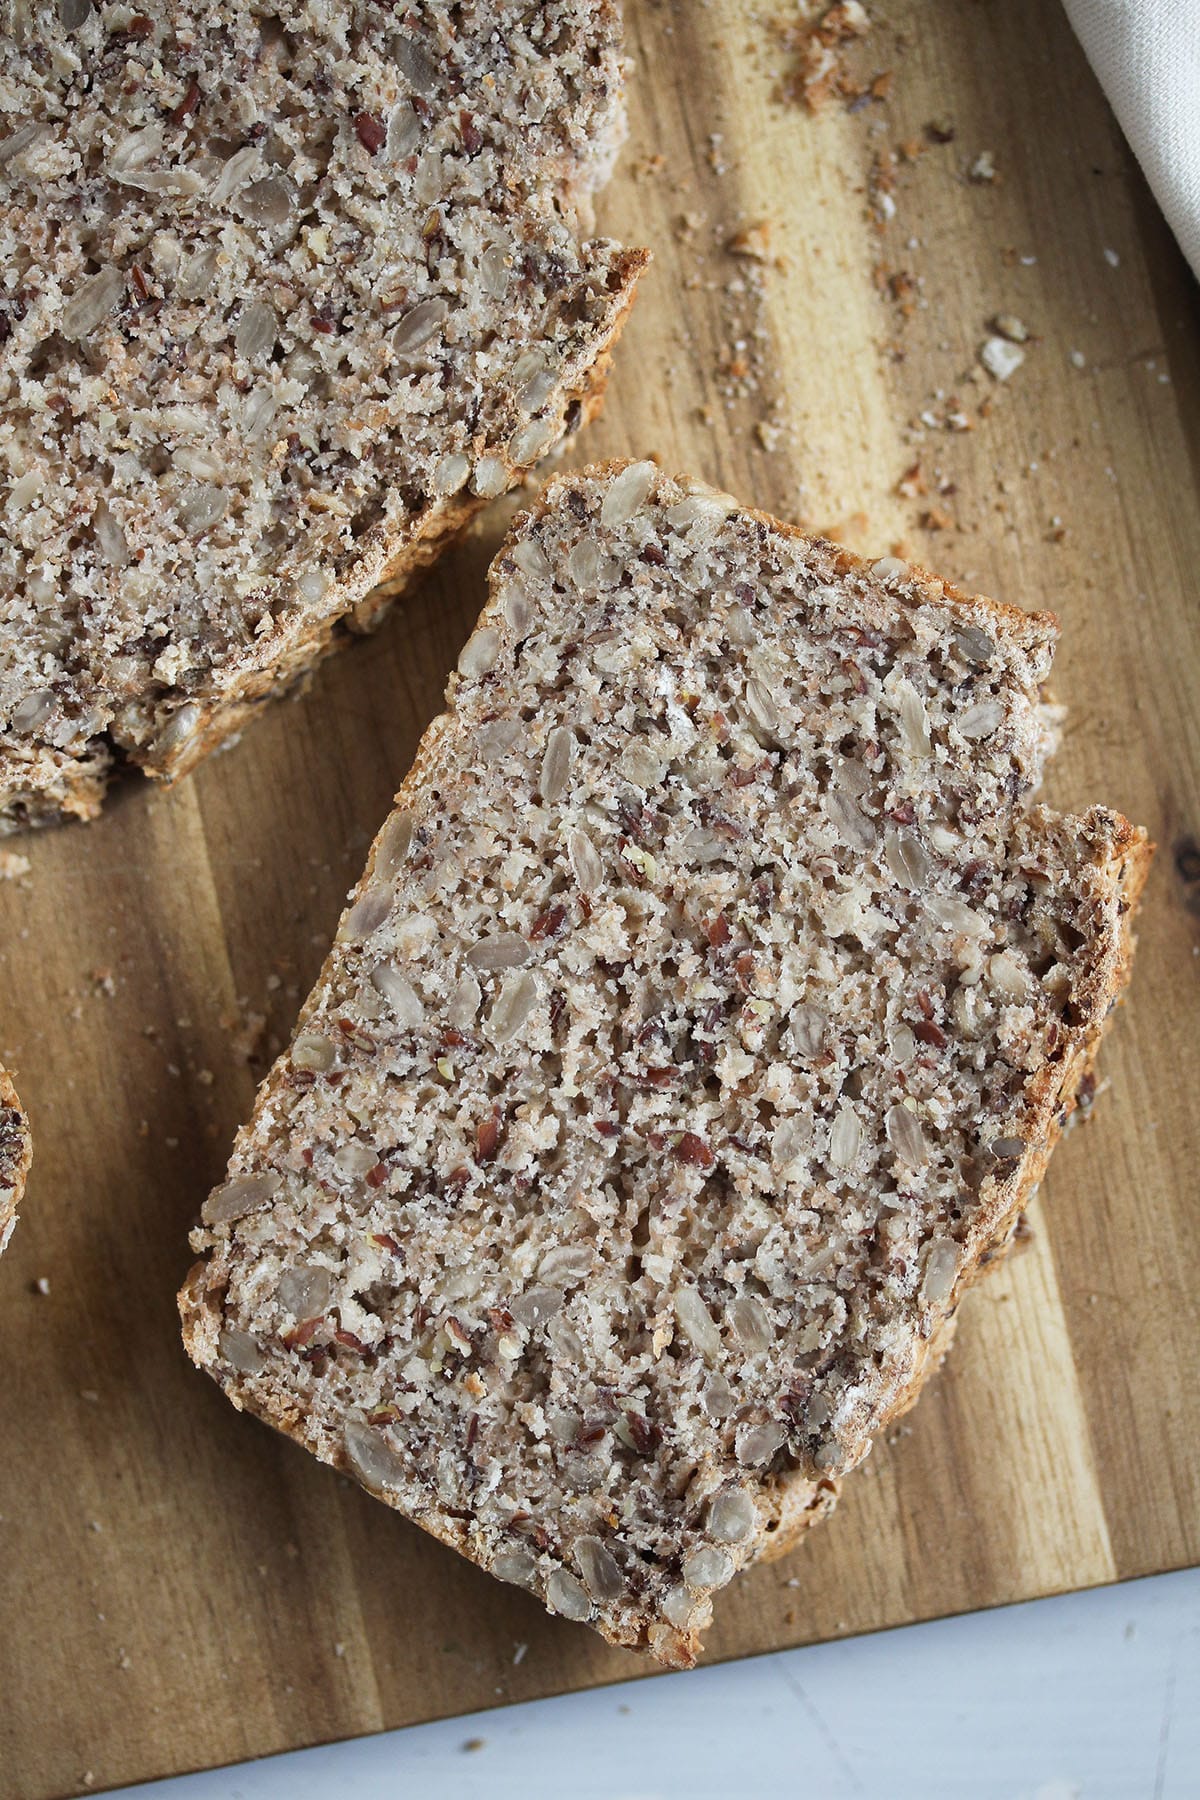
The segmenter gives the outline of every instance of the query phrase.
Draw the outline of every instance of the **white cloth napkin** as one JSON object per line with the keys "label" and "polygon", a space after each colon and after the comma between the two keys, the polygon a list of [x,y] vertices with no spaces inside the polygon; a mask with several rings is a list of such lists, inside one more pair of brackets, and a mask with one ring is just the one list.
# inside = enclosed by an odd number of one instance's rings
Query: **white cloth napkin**
{"label": "white cloth napkin", "polygon": [[1064,0],[1065,8],[1143,170],[1196,275],[1200,278],[1200,0]]}

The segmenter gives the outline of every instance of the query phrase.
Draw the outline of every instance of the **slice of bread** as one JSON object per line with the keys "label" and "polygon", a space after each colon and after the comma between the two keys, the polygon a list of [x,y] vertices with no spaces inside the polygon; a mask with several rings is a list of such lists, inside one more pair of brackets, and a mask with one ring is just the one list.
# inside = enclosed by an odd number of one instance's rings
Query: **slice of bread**
{"label": "slice of bread", "polygon": [[369,861],[291,1044],[269,1075],[193,1243],[203,1254],[181,1298],[188,1351],[229,1394],[495,1574],[533,1590],[553,1609],[678,1665],[694,1659],[715,1588],[821,1516],[881,1425],[909,1403],[943,1347],[963,1288],[1010,1235],[1044,1168],[1129,972],[1131,915],[1150,857],[1144,834],[1102,807],[1071,818],[1028,804],[1054,735],[1043,697],[1056,623],[968,595],[890,558],[871,564],[643,462],[558,478],[517,525],[492,566],[492,595]]}
{"label": "slice of bread", "polygon": [[0,639],[0,829],[66,813],[94,815],[115,757],[172,779],[353,628],[362,630],[489,498],[503,492],[599,405],[609,354],[646,256],[584,235],[624,130],[620,12],[615,0],[482,0],[388,8],[331,0],[135,9],[100,0],[36,0],[5,12],[0,133]]}
{"label": "slice of bread", "polygon": [[32,1157],[32,1144],[28,1123],[8,1073],[0,1067],[0,1253],[6,1246],[17,1220],[16,1210],[20,1203]]}

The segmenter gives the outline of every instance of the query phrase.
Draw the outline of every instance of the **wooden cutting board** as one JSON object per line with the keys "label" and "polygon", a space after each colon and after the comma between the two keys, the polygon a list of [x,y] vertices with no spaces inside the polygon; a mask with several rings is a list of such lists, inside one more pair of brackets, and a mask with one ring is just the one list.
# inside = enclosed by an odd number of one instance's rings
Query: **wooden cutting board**
{"label": "wooden cutting board", "polygon": [[[1145,908],[1136,981],[1102,1064],[1112,1088],[1062,1148],[1033,1215],[1033,1241],[967,1303],[951,1364],[848,1488],[836,1519],[790,1559],[741,1578],[720,1602],[709,1652],[729,1657],[1166,1569],[1200,1559],[1200,1134],[1194,1097],[1200,1072],[1200,605],[1200,312],[1198,296],[1058,8],[1047,0],[889,0],[888,19],[850,59],[867,77],[894,70],[888,98],[809,113],[776,97],[790,59],[751,3],[630,0],[632,135],[600,223],[657,253],[615,365],[607,412],[576,454],[655,454],[779,512],[884,554],[897,545],[971,586],[1062,615],[1057,689],[1072,711],[1049,794],[1066,805],[1104,799],[1150,827],[1161,847]],[[173,1296],[190,1260],[185,1236],[269,1057],[285,1038],[351,884],[480,603],[500,510],[388,621],[171,794],[130,779],[99,823],[8,842],[32,867],[0,887],[0,1048],[33,1115],[37,1154],[22,1219],[0,1273],[0,1794],[41,1800],[633,1675],[644,1666],[476,1571],[228,1404],[183,1359]],[[995,314],[1026,325],[1025,361],[1000,385],[978,363]],[[739,231],[766,262],[724,250]]]}

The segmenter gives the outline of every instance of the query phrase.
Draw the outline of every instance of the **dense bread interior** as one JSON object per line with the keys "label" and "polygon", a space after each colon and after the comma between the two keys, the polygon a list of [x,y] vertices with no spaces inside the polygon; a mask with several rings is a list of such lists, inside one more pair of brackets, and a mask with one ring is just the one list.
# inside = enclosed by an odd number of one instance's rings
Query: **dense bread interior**
{"label": "dense bread interior", "polygon": [[825,1504],[882,1419],[905,1400],[975,1260],[1008,1231],[1056,1131],[1124,966],[1122,875],[1133,833],[1112,813],[1067,819],[1025,806],[1051,740],[1039,689],[1050,663],[1053,621],[958,597],[890,561],[869,566],[640,463],[556,481],[498,556],[492,602],[461,656],[451,714],[434,725],[372,858],[290,1050],[274,1069],[196,1241],[206,1257],[183,1300],[190,1347],[232,1393],[493,1570],[615,1638],[688,1661],[716,1587]]}
{"label": "dense bread interior", "polygon": [[349,0],[133,8],[84,0],[0,5],[0,346],[0,811],[11,824],[57,806],[93,811],[114,748],[169,774],[236,720],[229,704],[265,692],[326,647],[332,627],[382,578],[394,579],[572,428],[589,399],[642,259],[605,240],[579,241],[623,131],[619,13],[613,0],[419,0],[398,9]]}

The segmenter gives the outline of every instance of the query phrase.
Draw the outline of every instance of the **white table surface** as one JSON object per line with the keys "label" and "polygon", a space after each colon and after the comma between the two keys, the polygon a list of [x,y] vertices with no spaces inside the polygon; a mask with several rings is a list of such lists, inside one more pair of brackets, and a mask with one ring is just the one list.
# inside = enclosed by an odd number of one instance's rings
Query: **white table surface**
{"label": "white table surface", "polygon": [[427,1795],[444,1800],[735,1800],[770,1792],[785,1800],[830,1800],[842,1796],[900,1800],[1200,1800],[1200,1569],[1113,1587],[481,1714],[127,1790],[130,1800],[410,1800]]}

